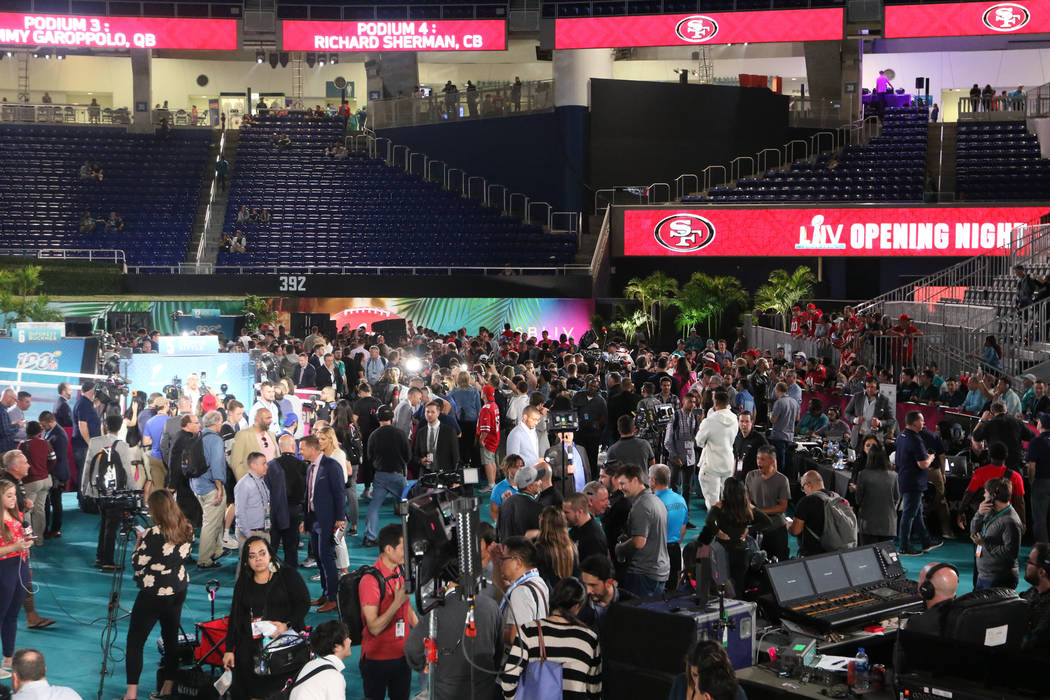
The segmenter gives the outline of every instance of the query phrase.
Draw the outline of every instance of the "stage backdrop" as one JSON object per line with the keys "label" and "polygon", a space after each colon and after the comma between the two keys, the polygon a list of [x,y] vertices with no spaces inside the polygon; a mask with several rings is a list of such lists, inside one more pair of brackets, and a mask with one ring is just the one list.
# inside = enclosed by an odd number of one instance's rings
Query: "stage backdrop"
{"label": "stage backdrop", "polygon": [[279,322],[289,328],[291,313],[325,313],[335,320],[339,328],[348,325],[356,328],[362,325],[370,329],[373,322],[402,318],[421,326],[441,332],[451,332],[465,326],[469,334],[474,334],[481,325],[499,333],[505,323],[524,333],[538,336],[543,329],[555,337],[562,333],[577,339],[590,328],[590,317],[594,312],[594,301],[589,299],[558,299],[536,298],[514,299],[500,298],[282,298],[272,300],[272,308],[279,312]]}

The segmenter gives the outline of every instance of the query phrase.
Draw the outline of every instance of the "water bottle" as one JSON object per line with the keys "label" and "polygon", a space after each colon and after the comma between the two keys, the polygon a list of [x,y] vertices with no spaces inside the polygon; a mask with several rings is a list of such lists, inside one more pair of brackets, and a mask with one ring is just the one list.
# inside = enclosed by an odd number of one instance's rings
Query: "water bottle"
{"label": "water bottle", "polygon": [[869,690],[870,686],[869,669],[869,660],[864,648],[859,648],[855,660],[855,683],[854,690],[863,692]]}

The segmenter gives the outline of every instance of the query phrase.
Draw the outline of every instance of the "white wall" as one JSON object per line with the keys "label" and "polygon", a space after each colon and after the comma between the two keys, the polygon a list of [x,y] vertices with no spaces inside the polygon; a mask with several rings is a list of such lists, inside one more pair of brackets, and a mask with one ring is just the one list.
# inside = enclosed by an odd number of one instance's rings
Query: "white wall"
{"label": "white wall", "polygon": [[[253,61],[204,61],[188,59],[152,59],[152,104],[168,100],[171,108],[190,108],[190,95],[218,97],[220,92],[243,92],[250,86],[254,92],[281,92],[292,95],[293,71],[291,67],[272,69],[268,63],[258,64]],[[132,84],[130,58],[71,56],[63,61],[30,58],[30,85],[32,99],[37,100],[47,89],[56,103],[61,102],[66,92],[111,94],[113,107],[132,107]],[[326,81],[341,76],[354,83],[358,100],[366,97],[364,62],[357,61],[311,68],[304,67],[304,96],[324,96]],[[15,60],[7,59],[0,61],[0,96],[14,102],[17,95],[17,65]],[[197,75],[208,75],[208,85],[202,88],[196,84]]]}
{"label": "white wall", "polygon": [[879,71],[888,68],[895,70],[894,86],[905,89],[908,93],[914,92],[915,78],[921,76],[930,78],[930,94],[938,99],[945,89],[968,89],[977,82],[982,88],[988,83],[1000,93],[1004,88],[1010,91],[1023,84],[1027,90],[1050,81],[1050,49],[1021,49],[1004,51],[945,52],[866,55],[863,59],[863,87],[873,88]]}

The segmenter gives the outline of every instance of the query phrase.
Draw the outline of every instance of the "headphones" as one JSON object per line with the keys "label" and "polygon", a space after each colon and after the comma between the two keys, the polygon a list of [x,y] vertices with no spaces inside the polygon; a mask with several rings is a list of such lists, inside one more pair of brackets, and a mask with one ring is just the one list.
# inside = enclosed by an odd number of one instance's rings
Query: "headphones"
{"label": "headphones", "polygon": [[927,573],[925,579],[918,587],[918,592],[921,598],[926,601],[933,599],[936,593],[932,580],[935,573],[943,569],[949,569],[955,572],[958,577],[959,573],[958,568],[949,563],[938,563],[931,568]]}

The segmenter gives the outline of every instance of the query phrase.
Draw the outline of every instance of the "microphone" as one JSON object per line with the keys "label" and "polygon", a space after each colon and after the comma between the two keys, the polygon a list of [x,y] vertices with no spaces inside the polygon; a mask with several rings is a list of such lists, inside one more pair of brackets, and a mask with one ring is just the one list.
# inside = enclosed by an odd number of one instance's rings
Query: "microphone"
{"label": "microphone", "polygon": [[23,529],[24,539],[34,539],[33,529],[31,524],[29,520],[23,520],[21,524]]}

